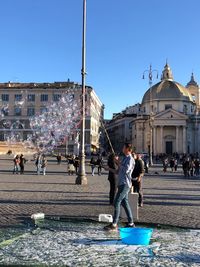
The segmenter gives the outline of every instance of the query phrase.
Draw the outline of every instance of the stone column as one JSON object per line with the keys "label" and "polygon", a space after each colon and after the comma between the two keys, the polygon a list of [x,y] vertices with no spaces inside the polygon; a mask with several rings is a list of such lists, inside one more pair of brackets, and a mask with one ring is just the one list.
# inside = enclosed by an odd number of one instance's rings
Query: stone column
{"label": "stone column", "polygon": [[176,126],[176,151],[178,154],[179,150],[179,126]]}
{"label": "stone column", "polygon": [[183,143],[183,153],[186,153],[186,128],[187,127],[183,126],[183,141],[182,139]]}
{"label": "stone column", "polygon": [[157,126],[154,126],[153,131],[153,149],[154,157],[157,153],[156,139],[157,137]]}
{"label": "stone column", "polygon": [[163,153],[163,126],[160,126],[160,153]]}

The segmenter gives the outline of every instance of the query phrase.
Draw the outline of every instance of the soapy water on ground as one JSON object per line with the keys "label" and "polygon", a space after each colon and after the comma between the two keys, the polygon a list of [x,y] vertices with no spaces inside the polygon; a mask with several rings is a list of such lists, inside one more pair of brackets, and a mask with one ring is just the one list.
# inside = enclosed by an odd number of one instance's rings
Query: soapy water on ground
{"label": "soapy water on ground", "polygon": [[65,222],[45,220],[39,223],[39,227],[34,229],[13,229],[1,230],[0,235],[0,264],[5,266],[10,264],[31,266],[71,266],[76,267],[97,266],[101,267],[106,266],[114,267],[121,266],[143,266],[148,267],[159,266],[163,267],[168,266],[191,266],[193,267],[200,266],[200,231],[192,230],[168,229],[154,229],[150,246],[132,246],[124,245],[121,241],[118,233],[108,233],[103,230],[104,224],[83,222]]}

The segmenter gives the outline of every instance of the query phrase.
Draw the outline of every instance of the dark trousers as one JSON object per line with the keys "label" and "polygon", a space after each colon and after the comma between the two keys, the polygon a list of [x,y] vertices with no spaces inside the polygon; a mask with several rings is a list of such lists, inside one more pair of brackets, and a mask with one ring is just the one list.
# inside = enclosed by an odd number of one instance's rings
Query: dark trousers
{"label": "dark trousers", "polygon": [[76,175],[77,173],[78,175],[79,166],[75,166]]}
{"label": "dark trousers", "polygon": [[114,204],[114,201],[117,189],[116,181],[113,179],[111,179],[110,181],[109,179],[110,185],[109,200],[111,205]]}
{"label": "dark trousers", "polygon": [[143,197],[142,186],[142,182],[141,181],[137,182],[139,181],[134,181],[132,182],[134,189],[134,191],[136,194],[137,192],[139,197],[138,200],[139,205],[143,203]]}
{"label": "dark trousers", "polygon": [[20,165],[20,173],[23,174],[24,172],[24,165]]}
{"label": "dark trousers", "polygon": [[101,175],[102,170],[102,166],[98,166],[98,175]]}

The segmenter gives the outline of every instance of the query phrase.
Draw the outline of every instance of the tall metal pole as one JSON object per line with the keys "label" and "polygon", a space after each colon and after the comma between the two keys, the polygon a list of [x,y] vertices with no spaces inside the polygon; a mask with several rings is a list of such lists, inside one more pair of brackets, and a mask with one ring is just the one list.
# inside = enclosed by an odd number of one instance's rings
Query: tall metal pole
{"label": "tall metal pole", "polygon": [[86,66],[86,0],[83,0],[83,24],[82,43],[82,68],[81,72],[82,78],[82,119],[80,135],[80,153],[79,155],[80,159],[80,163],[78,175],[76,179],[76,184],[81,185],[86,185],[87,183],[87,179],[85,169],[85,105],[86,107],[85,98],[85,86]]}
{"label": "tall metal pole", "polygon": [[150,139],[149,156],[149,163],[151,167],[153,164],[153,111],[154,113],[153,109],[152,92],[153,77],[153,73],[156,72],[157,74],[157,79],[158,77],[158,71],[156,70],[152,70],[152,66],[150,63],[150,67],[149,70],[145,70],[143,74],[143,79],[145,79],[145,75],[146,71],[148,73],[149,85],[150,94],[149,105],[149,119],[150,135]]}
{"label": "tall metal pole", "polygon": [[150,64],[149,75],[149,80],[150,96],[150,115],[149,119],[150,133],[150,158],[149,162],[150,166],[153,166],[153,127],[152,123],[153,124],[152,120],[153,112],[152,95],[152,76],[153,78],[152,73],[152,67]]}

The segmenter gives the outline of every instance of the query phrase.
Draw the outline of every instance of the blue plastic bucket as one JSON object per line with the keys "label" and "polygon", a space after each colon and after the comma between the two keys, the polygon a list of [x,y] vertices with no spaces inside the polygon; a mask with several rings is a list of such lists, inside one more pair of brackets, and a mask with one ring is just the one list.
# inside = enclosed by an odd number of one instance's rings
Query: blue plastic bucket
{"label": "blue plastic bucket", "polygon": [[143,228],[120,228],[119,230],[121,239],[124,244],[133,245],[149,245],[150,241],[153,231],[153,229]]}

